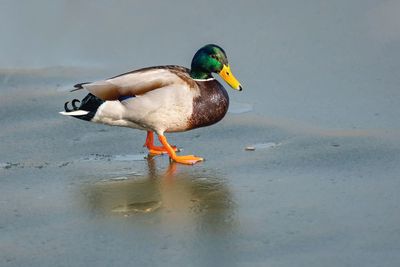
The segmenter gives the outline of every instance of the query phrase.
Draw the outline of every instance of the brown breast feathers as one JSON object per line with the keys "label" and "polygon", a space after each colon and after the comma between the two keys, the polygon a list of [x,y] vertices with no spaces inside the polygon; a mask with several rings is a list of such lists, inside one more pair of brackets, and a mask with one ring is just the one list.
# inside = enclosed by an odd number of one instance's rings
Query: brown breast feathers
{"label": "brown breast feathers", "polygon": [[193,99],[193,113],[189,119],[188,128],[190,129],[202,127],[206,126],[211,125],[221,120],[225,115],[228,109],[229,103],[229,98],[227,93],[223,86],[216,80],[211,80],[209,81],[200,81],[196,82],[200,90],[200,95]]}

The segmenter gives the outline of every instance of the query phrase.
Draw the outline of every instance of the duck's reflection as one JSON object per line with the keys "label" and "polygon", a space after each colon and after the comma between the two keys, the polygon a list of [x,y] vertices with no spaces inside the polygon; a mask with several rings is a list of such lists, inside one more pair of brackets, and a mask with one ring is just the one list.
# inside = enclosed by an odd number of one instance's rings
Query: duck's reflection
{"label": "duck's reflection", "polygon": [[191,225],[198,227],[210,227],[215,230],[221,229],[228,230],[234,222],[234,203],[224,178],[207,170],[177,166],[172,162],[166,170],[161,170],[156,167],[156,160],[150,157],[147,160],[148,166],[147,175],[131,175],[121,179],[111,178],[84,187],[87,204],[92,212],[98,214],[140,218],[144,218],[148,221],[160,223],[164,226]]}

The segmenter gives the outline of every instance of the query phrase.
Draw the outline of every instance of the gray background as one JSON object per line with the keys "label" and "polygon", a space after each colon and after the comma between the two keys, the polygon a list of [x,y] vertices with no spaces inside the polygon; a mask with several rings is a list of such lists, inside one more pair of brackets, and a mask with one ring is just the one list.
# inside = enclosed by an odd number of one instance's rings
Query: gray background
{"label": "gray background", "polygon": [[293,119],[334,128],[399,128],[398,92],[400,61],[399,43],[400,35],[399,1],[340,1],[120,1],[4,1],[0,3],[0,30],[2,38],[0,44],[0,68],[39,68],[53,66],[81,67],[109,69],[110,75],[145,66],[168,64],[190,65],[192,55],[202,44],[217,43],[226,49],[234,72],[241,80],[247,91],[239,97],[256,105],[256,112],[272,117]]}
{"label": "gray background", "polygon": [[[399,197],[400,149],[400,91],[400,1],[160,1],[1,1],[0,9],[0,266],[380,266],[400,266],[400,201]],[[244,87],[243,92],[230,91],[231,110],[222,122],[214,126],[168,136],[172,143],[184,148],[184,152],[204,156],[208,161],[192,167],[170,165],[167,156],[144,160],[144,132],[92,124],[57,115],[65,101],[84,96],[67,92],[74,83],[108,77],[130,70],[153,65],[174,64],[188,66],[195,51],[206,43],[217,43],[226,50],[233,71]],[[248,144],[257,147],[253,153],[243,150]]]}

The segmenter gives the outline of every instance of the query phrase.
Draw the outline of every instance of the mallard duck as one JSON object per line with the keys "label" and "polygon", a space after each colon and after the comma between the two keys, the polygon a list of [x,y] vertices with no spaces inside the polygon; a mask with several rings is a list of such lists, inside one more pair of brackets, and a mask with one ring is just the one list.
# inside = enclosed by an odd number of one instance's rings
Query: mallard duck
{"label": "mallard duck", "polygon": [[[188,131],[192,129],[211,125],[221,120],[228,110],[229,98],[225,89],[211,74],[217,73],[234,89],[242,91],[241,85],[231,72],[225,51],[217,45],[209,44],[199,49],[192,58],[191,69],[174,65],[150,67],[129,72],[104,80],[93,82],[75,84],[73,91],[85,89],[90,93],[82,101],[75,99],[71,101],[72,108],[69,108],[69,101],[64,104],[65,111],[59,113],[80,119],[115,126],[128,127],[147,131],[147,136],[144,146],[148,148],[150,154],[161,154],[168,153],[172,161],[184,164],[194,164],[204,159],[193,155],[177,156],[178,148],[169,144],[164,133]],[[154,131],[163,146],[154,146]]]}

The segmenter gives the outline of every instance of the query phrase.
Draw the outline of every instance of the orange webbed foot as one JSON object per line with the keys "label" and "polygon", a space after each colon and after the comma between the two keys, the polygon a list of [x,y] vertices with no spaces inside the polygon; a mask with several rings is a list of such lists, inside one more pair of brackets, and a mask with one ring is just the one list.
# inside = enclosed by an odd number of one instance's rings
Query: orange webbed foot
{"label": "orange webbed foot", "polygon": [[194,156],[194,155],[177,156],[173,148],[174,147],[171,147],[167,141],[166,137],[162,135],[159,135],[159,139],[162,144],[167,151],[169,155],[171,160],[175,162],[188,165],[192,165],[199,162],[204,160],[203,158]]}
{"label": "orange webbed foot", "polygon": [[197,157],[193,155],[177,156],[175,154],[175,157],[171,157],[171,160],[178,163],[189,165],[193,165],[199,162],[204,161],[204,159],[200,157]]}
{"label": "orange webbed foot", "polygon": [[[148,148],[150,156],[151,155],[158,155],[167,154],[168,152],[168,150],[163,146],[155,146],[154,143],[154,137],[153,132],[149,131],[148,130],[146,140],[144,146]],[[175,146],[171,146],[171,147],[174,151],[175,152],[179,152],[180,150]]]}
{"label": "orange webbed foot", "polygon": [[[158,146],[145,146],[148,148],[150,156],[151,155],[157,155],[168,154],[168,152],[164,147]],[[175,146],[171,146],[171,147],[174,151],[175,152],[180,152],[180,149]]]}

